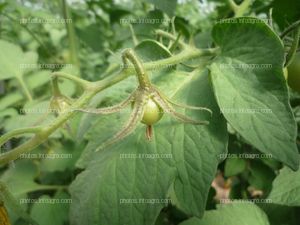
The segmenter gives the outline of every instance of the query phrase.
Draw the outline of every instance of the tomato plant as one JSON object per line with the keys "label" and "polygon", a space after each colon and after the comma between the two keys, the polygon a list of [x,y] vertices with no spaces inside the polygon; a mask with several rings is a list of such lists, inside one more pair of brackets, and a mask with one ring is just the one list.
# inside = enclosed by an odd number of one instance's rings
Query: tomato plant
{"label": "tomato plant", "polygon": [[13,0],[0,2],[0,147],[0,224],[79,225],[238,225],[298,225],[300,201],[299,142],[300,100],[299,81],[300,2],[296,0],[205,0],[201,1],[191,0],[138,0],[53,1]]}

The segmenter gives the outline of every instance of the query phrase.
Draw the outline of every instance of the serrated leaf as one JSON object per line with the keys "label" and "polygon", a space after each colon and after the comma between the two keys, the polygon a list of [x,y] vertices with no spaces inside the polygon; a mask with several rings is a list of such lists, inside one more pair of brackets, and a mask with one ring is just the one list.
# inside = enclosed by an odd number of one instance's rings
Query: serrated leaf
{"label": "serrated leaf", "polygon": [[293,171],[285,166],[280,172],[273,182],[272,186],[272,190],[268,198],[272,200],[272,203],[283,205],[292,206],[300,206],[300,171]]}
{"label": "serrated leaf", "polygon": [[34,52],[29,52],[23,53],[22,49],[18,46],[6,41],[2,40],[0,40],[0,50],[1,48],[0,55],[0,80],[2,80],[17,77],[21,77],[29,68],[30,70],[31,64],[35,64],[37,61],[37,54]]}
{"label": "serrated leaf", "polygon": [[254,204],[250,203],[229,203],[231,204],[217,205],[217,210],[206,211],[202,219],[194,218],[187,220],[179,225],[269,225],[268,217],[259,207]]}
{"label": "serrated leaf", "polygon": [[60,192],[56,194],[52,198],[46,195],[39,197],[38,201],[40,201],[41,202],[34,203],[31,210],[31,216],[34,220],[38,222],[39,225],[63,225],[68,221],[68,217],[69,203],[66,202],[70,200],[70,199],[69,195],[63,192]]}
{"label": "serrated leaf", "polygon": [[[216,24],[213,30],[213,36],[216,43],[221,49],[221,53],[216,58],[210,68],[215,95],[218,103],[225,117],[234,129],[244,137],[249,142],[259,150],[265,153],[270,154],[276,159],[284,163],[293,169],[297,169],[299,165],[298,151],[296,145],[296,124],[290,107],[287,87],[284,79],[282,70],[284,57],[284,53],[283,46],[280,40],[272,30],[262,21],[252,18],[237,18],[226,22]],[[262,67],[254,69],[251,65]],[[252,19],[252,22],[244,22],[248,19]]]}

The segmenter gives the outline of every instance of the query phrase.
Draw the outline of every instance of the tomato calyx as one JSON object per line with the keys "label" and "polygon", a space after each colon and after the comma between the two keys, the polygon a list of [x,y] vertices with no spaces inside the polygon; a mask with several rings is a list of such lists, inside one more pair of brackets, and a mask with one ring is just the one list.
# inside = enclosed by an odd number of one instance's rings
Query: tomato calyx
{"label": "tomato calyx", "polygon": [[50,107],[49,105],[51,112],[52,112],[57,116],[64,113],[68,111],[72,103],[72,100],[69,98],[63,95],[54,95],[50,101]]}

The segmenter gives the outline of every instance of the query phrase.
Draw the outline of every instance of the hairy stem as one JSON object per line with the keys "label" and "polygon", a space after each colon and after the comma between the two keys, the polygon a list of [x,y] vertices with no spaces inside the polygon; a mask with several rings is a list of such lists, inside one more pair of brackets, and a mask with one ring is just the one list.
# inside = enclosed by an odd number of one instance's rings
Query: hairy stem
{"label": "hairy stem", "polygon": [[61,77],[72,81],[78,84],[84,88],[84,89],[88,89],[90,87],[92,82],[90,82],[75,76],[67,73],[61,72],[55,72],[51,75],[54,77]]}
{"label": "hairy stem", "polygon": [[128,59],[133,65],[136,72],[137,77],[139,82],[139,85],[143,88],[144,88],[148,87],[151,83],[149,78],[144,68],[142,63],[132,49],[126,49],[123,53],[122,58],[123,56],[123,61],[125,64],[126,66],[127,62],[126,59]]}
{"label": "hairy stem", "polygon": [[65,20],[66,30],[67,28],[67,34],[69,42],[69,48],[72,61],[72,63],[78,66],[79,69],[80,65],[80,64],[78,56],[78,51],[76,43],[76,39],[74,27],[72,22],[72,18],[67,1],[66,0],[62,0],[63,16]]}
{"label": "hairy stem", "polygon": [[17,129],[7,133],[0,137],[0,146],[2,145],[10,139],[14,137],[28,133],[32,133],[34,134],[39,132],[42,131],[42,127],[28,127],[30,128],[25,128]]}
{"label": "hairy stem", "polygon": [[180,48],[184,49],[186,48],[190,48],[190,45],[189,45],[185,43],[179,39],[178,40],[178,36],[175,36],[169,33],[162,30],[156,30],[155,33],[160,36],[163,37],[167,38],[175,42],[177,42],[177,43],[180,47]]}
{"label": "hairy stem", "polygon": [[[90,82],[86,81],[89,85],[85,90],[83,94],[72,104],[71,108],[68,112],[61,114],[50,124],[45,127],[34,136],[26,142],[8,152],[6,152],[0,155],[0,165],[5,164],[9,162],[18,158],[20,154],[29,152],[39,145],[46,141],[49,136],[57,129],[62,126],[65,122],[73,117],[77,113],[75,110],[79,108],[84,107],[89,101],[93,97],[99,92],[135,74],[135,69],[130,67],[129,68],[125,68],[112,75],[107,77],[102,80],[94,82]],[[185,50],[178,54],[165,59],[157,60],[158,61],[144,63],[144,68],[147,70],[151,70],[156,69],[159,67],[181,63],[187,60],[203,56],[215,56],[219,50],[217,48],[213,49],[189,49]],[[70,74],[69,78],[73,80],[75,79],[77,80],[81,78],[70,77]]]}

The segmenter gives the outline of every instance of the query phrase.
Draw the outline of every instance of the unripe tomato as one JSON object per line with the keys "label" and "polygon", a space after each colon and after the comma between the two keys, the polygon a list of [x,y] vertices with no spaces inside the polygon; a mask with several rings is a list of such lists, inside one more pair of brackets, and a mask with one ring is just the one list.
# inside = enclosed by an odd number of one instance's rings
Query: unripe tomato
{"label": "unripe tomato", "polygon": [[144,114],[141,122],[147,125],[152,125],[159,121],[162,117],[163,115],[163,111],[159,105],[153,100],[150,97],[147,102],[144,106]]}
{"label": "unripe tomato", "polygon": [[288,83],[291,88],[300,93],[300,53],[297,53],[293,61],[288,67]]}

